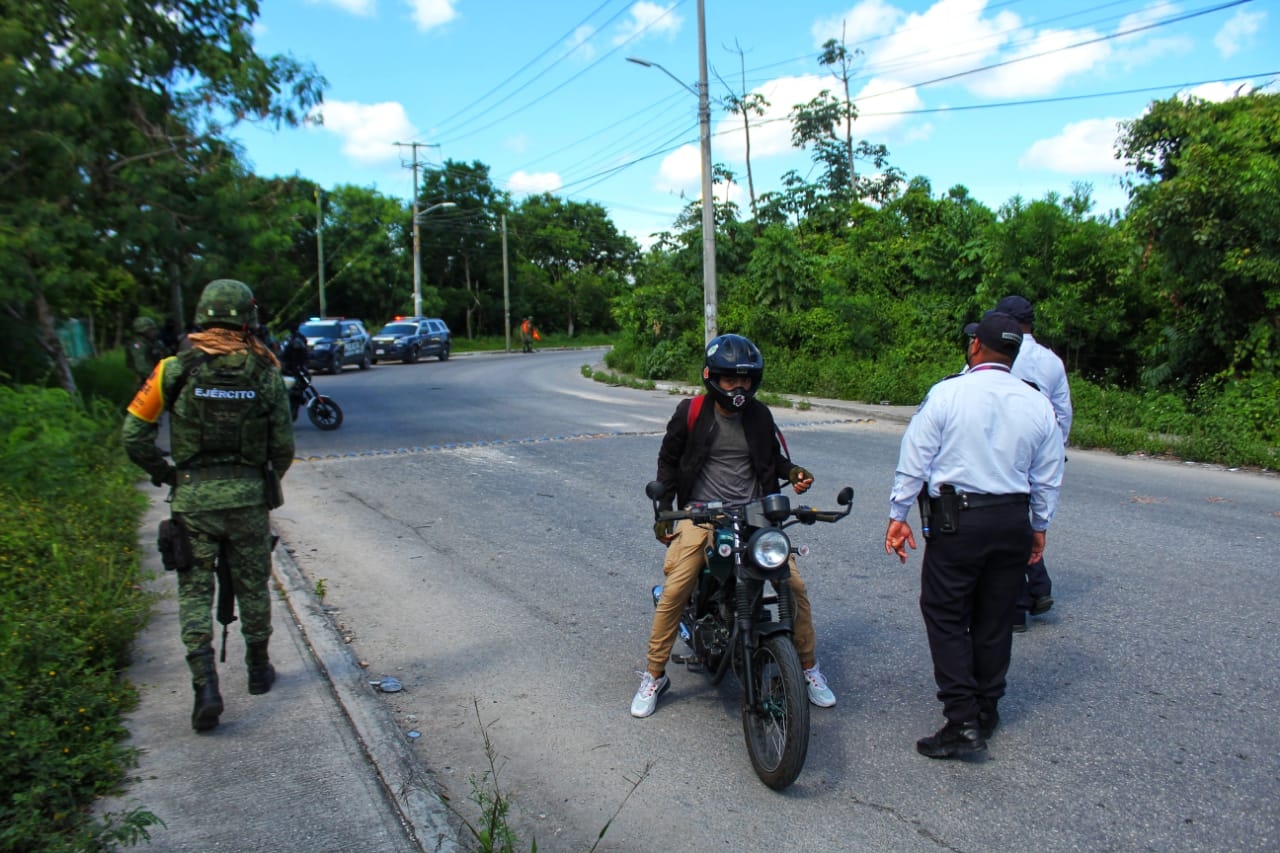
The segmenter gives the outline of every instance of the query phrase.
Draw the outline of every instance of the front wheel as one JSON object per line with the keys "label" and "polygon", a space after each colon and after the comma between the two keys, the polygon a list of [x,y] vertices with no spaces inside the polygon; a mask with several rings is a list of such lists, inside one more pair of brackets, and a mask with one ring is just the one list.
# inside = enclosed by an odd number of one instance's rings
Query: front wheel
{"label": "front wheel", "polygon": [[319,429],[325,431],[335,430],[341,426],[343,421],[343,413],[339,405],[330,398],[320,395],[308,407],[308,415],[312,423]]}
{"label": "front wheel", "polygon": [[794,782],[803,767],[806,758],[810,731],[809,705],[800,661],[789,636],[775,635],[765,638],[752,654],[746,674],[751,681],[755,698],[755,707],[743,707],[743,727],[749,755],[755,772],[766,785],[775,790],[784,789]]}

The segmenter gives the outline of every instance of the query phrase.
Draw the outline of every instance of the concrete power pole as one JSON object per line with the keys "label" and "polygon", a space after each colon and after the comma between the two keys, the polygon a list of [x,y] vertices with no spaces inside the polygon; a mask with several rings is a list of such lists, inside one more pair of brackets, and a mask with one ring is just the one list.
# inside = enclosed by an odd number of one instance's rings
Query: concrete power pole
{"label": "concrete power pole", "polygon": [[413,192],[412,204],[413,208],[412,234],[413,238],[413,316],[421,316],[421,268],[420,251],[418,173],[419,164],[418,157],[418,149],[435,146],[419,142],[403,143],[395,142],[397,147],[410,147],[412,152]]}

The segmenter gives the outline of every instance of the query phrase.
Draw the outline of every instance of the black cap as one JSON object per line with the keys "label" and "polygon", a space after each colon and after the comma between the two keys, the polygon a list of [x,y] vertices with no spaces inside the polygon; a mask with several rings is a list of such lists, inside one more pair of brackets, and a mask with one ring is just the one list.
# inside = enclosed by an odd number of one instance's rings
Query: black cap
{"label": "black cap", "polygon": [[1009,295],[999,301],[994,310],[1011,316],[1020,323],[1030,325],[1034,324],[1034,308],[1031,302],[1022,296],[1018,295]]}
{"label": "black cap", "polygon": [[1008,314],[993,310],[986,312],[980,322],[967,324],[964,328],[965,334],[978,339],[985,347],[1014,359],[1018,354],[1023,338],[1021,327],[1016,319]]}

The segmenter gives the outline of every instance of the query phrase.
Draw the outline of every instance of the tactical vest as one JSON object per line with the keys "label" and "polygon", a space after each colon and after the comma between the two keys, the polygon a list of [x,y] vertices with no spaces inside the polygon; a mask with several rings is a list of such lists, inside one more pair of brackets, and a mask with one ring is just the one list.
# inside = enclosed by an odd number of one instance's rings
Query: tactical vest
{"label": "tactical vest", "polygon": [[268,459],[269,408],[263,396],[273,366],[249,351],[211,357],[197,349],[178,354],[177,363],[185,380],[176,390],[171,407],[171,454],[178,470],[238,465],[261,469]]}

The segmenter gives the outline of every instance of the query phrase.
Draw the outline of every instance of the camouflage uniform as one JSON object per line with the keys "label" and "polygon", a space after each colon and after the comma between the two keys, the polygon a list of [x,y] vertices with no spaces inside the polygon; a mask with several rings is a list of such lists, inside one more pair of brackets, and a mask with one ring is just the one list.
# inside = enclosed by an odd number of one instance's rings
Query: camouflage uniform
{"label": "camouflage uniform", "polygon": [[135,374],[139,388],[148,378],[157,364],[169,354],[169,350],[160,338],[158,328],[154,321],[146,317],[140,317],[135,319],[132,327],[135,335],[126,350],[126,358],[129,367]]}
{"label": "camouflage uniform", "polygon": [[[294,440],[287,392],[273,356],[247,331],[255,322],[251,291],[240,282],[218,279],[205,288],[196,317],[209,331],[195,334],[192,349],[162,360],[131,404],[122,432],[129,457],[149,474],[154,484],[173,484],[172,509],[191,537],[193,568],[178,572],[178,598],[181,633],[198,698],[192,723],[199,731],[216,725],[221,703],[212,655],[215,572],[219,558],[230,571],[244,637],[251,693],[267,693],[275,676],[265,651],[271,633],[269,500],[274,490],[268,478],[283,476],[292,461]],[[170,410],[172,466],[156,446],[160,413]],[[212,682],[204,695],[203,715],[201,689]],[[242,320],[237,332],[229,327]]]}

